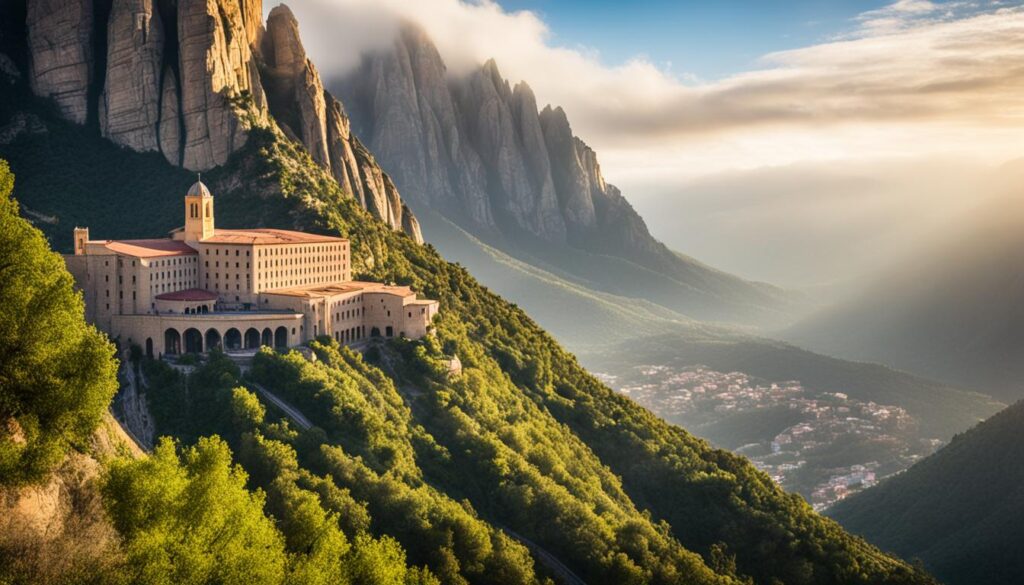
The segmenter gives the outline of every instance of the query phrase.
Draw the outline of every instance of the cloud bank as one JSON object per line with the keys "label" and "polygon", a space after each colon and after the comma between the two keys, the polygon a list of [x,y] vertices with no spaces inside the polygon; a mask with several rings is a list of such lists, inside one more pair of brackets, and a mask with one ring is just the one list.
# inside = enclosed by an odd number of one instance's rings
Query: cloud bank
{"label": "cloud bank", "polygon": [[[967,142],[982,149],[975,154],[999,158],[1001,152],[1024,146],[1006,131],[1022,134],[1024,111],[1024,9],[1019,6],[951,2],[938,4],[924,0],[906,0],[860,15],[847,35],[813,46],[763,56],[761,68],[708,83],[687,83],[641,58],[616,66],[606,66],[594,50],[552,46],[547,25],[532,12],[506,12],[494,1],[431,0],[307,0],[295,7],[310,51],[322,72],[340,75],[353,68],[362,52],[387,49],[401,20],[416,22],[434,39],[452,75],[460,75],[492,56],[512,81],[527,80],[542,102],[564,106],[577,132],[607,157],[627,164],[662,150],[684,165],[691,150],[704,152],[696,166],[720,170],[732,164],[745,168],[803,160],[806,153],[835,158],[855,154],[878,135],[880,143],[908,146],[907,135],[959,142],[958,135],[977,137]],[[756,151],[776,141],[794,153],[790,158]],[[816,136],[832,134],[833,138],[818,142]],[[942,145],[928,139],[933,150]]]}

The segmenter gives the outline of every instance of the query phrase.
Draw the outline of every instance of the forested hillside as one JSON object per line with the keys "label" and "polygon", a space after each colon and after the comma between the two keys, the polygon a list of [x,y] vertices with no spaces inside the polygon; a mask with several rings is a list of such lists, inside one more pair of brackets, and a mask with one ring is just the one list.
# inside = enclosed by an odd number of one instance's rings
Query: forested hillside
{"label": "forested hillside", "polygon": [[910,558],[919,559],[944,582],[953,585],[971,585],[979,583],[1006,585],[1021,583],[1024,575],[1024,472],[1024,402],[1018,402],[970,430],[954,438],[950,444],[905,472],[834,507],[829,513],[854,533],[861,534],[879,546]]}

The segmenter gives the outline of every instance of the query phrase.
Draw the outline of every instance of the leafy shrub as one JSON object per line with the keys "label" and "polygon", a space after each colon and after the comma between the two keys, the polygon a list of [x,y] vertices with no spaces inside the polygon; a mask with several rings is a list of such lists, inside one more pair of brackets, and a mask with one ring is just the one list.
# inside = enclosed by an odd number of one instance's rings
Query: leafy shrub
{"label": "leafy shrub", "polygon": [[84,319],[84,306],[61,257],[50,250],[42,234],[18,215],[18,204],[10,197],[14,180],[6,162],[0,160],[0,483],[14,484],[38,480],[61,460],[70,445],[82,446],[94,430],[117,388],[117,365],[112,344]]}

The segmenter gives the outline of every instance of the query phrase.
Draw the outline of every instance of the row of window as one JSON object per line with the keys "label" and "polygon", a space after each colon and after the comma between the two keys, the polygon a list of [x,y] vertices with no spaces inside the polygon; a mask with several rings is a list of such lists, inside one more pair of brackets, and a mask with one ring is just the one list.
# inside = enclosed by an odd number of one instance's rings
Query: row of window
{"label": "row of window", "polygon": [[357,308],[359,309],[354,309],[335,313],[335,320],[350,319],[354,317],[361,316],[365,316],[365,308]]}
{"label": "row of window", "polygon": [[[150,261],[149,267],[155,267],[176,266],[194,263],[198,260],[195,256],[187,256],[183,257],[178,257],[162,260]],[[134,259],[132,262],[132,266],[136,265]]]}
{"label": "row of window", "polygon": [[[220,256],[222,249],[225,256],[230,256],[231,249],[213,248],[214,255]],[[204,252],[206,256],[210,256],[211,248],[206,248]],[[234,249],[234,256],[240,256],[240,249]],[[250,251],[246,249],[246,257],[250,256]]]}
{"label": "row of window", "polygon": [[280,246],[256,249],[259,257],[321,253],[328,252],[342,252],[347,249],[347,245],[343,244],[332,244],[330,245],[320,245]]}

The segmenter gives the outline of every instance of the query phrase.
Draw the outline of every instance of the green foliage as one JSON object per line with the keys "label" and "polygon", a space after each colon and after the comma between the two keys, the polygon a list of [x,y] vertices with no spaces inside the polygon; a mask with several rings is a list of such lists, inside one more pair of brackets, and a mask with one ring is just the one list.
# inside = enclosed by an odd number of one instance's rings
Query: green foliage
{"label": "green foliage", "polygon": [[988,584],[1005,585],[1020,583],[1024,572],[1024,501],[1021,490],[1024,476],[1024,402],[1018,402],[952,440],[947,446],[904,472],[837,504],[828,512],[846,527],[885,548],[910,558],[918,558],[945,583],[952,585]]}
{"label": "green foliage", "polygon": [[[231,452],[226,443],[215,437],[200,439],[195,446],[178,450],[170,439],[163,439],[149,458],[117,461],[109,467],[103,488],[104,502],[114,526],[122,536],[125,562],[121,572],[132,583],[221,583],[405,585],[433,585],[439,582],[426,570],[407,567],[402,547],[391,538],[376,539],[361,531],[351,543],[338,524],[338,512],[324,508],[317,492],[300,487],[291,451],[291,472],[286,469],[270,483],[269,500],[262,490],[246,490],[247,474],[231,461]],[[286,447],[282,459],[289,468]],[[274,515],[264,515],[264,504]]]}
{"label": "green foliage", "polygon": [[171,441],[164,438],[149,458],[111,464],[103,491],[105,502],[113,524],[122,535],[133,582],[178,584],[193,583],[283,583],[287,562],[283,540],[271,521],[262,513],[263,495],[245,490],[246,474],[239,468],[232,465],[228,446],[218,439],[203,439],[179,455]]}
{"label": "green foliage", "polygon": [[0,161],[0,325],[0,483],[11,484],[38,480],[58,463],[70,445],[82,446],[98,424],[101,416],[117,388],[117,364],[113,357],[113,346],[84,319],[83,303],[60,256],[50,251],[41,233],[18,215],[18,205],[10,196],[14,181],[6,162]]}

